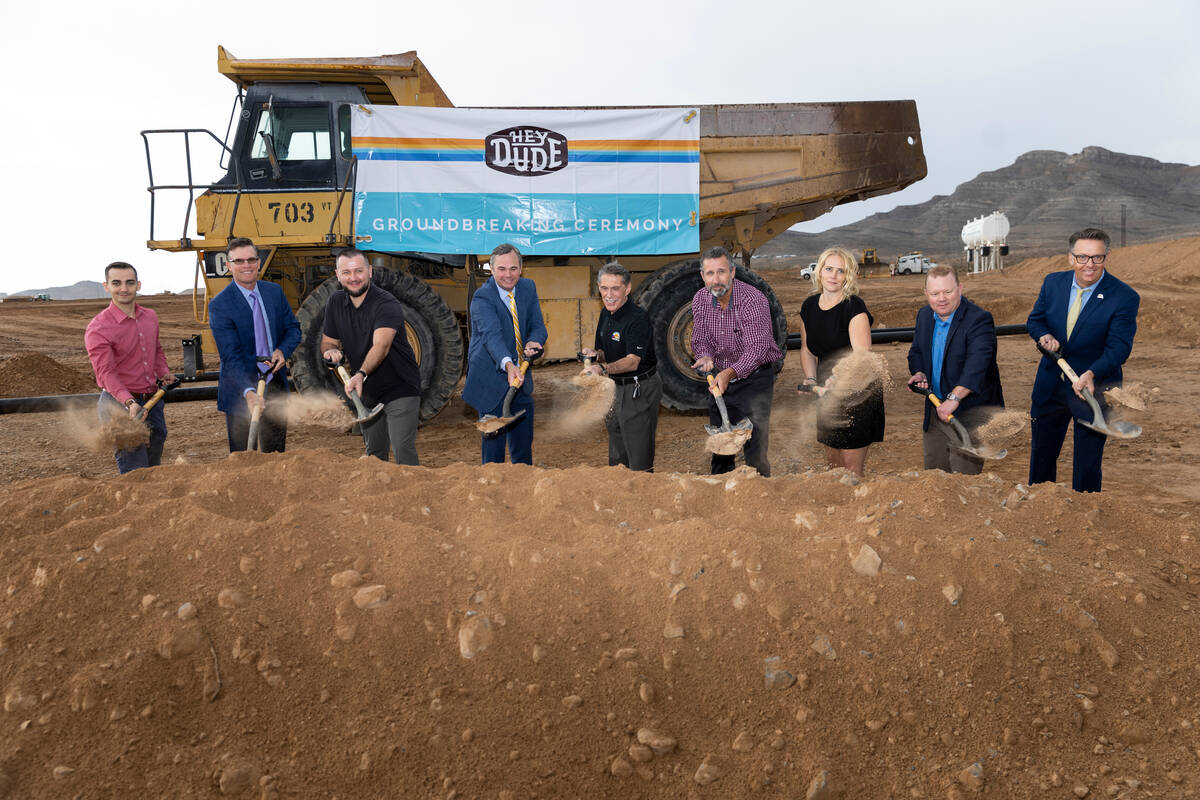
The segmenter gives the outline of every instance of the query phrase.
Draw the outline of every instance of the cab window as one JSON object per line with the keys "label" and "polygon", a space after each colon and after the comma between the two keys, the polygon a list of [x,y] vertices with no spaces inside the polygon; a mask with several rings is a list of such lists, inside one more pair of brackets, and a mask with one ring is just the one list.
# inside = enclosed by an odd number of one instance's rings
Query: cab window
{"label": "cab window", "polygon": [[251,145],[250,157],[255,160],[268,158],[267,134],[273,142],[276,156],[280,162],[295,161],[326,160],[331,159],[331,144],[329,110],[327,105],[307,106],[281,106],[276,104],[271,107],[261,109]]}

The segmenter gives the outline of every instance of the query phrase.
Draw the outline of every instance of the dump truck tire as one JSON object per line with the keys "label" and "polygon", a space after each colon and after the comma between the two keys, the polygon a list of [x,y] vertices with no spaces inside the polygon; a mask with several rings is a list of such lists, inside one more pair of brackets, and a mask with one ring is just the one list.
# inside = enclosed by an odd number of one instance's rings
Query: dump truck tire
{"label": "dump truck tire", "polygon": [[[648,313],[651,322],[658,368],[664,387],[662,404],[669,408],[686,411],[707,408],[708,396],[706,384],[691,368],[694,358],[690,344],[692,325],[691,303],[694,296],[703,286],[698,259],[671,263],[657,271],[641,285],[633,300]],[[787,324],[782,306],[769,286],[759,275],[744,267],[737,267],[735,277],[761,291],[768,299],[775,338],[782,352],[786,352]]]}
{"label": "dump truck tire", "polygon": [[[463,343],[458,323],[451,309],[425,282],[404,272],[376,268],[372,279],[373,285],[392,294],[400,301],[405,315],[406,333],[418,359],[421,383],[420,423],[432,419],[447,403],[461,375],[463,359]],[[292,374],[300,391],[320,388],[341,393],[340,381],[324,365],[320,347],[326,305],[330,296],[340,288],[336,278],[330,278],[309,295],[301,306],[297,316],[301,326],[301,342],[293,356]]]}

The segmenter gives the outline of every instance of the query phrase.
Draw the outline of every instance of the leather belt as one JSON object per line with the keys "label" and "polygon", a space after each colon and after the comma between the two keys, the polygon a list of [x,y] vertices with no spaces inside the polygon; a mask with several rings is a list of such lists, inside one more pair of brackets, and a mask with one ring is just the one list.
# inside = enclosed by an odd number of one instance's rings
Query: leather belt
{"label": "leather belt", "polygon": [[648,379],[656,374],[657,368],[653,367],[642,374],[627,377],[613,376],[608,376],[613,380],[615,384],[619,386],[637,382],[641,380]]}

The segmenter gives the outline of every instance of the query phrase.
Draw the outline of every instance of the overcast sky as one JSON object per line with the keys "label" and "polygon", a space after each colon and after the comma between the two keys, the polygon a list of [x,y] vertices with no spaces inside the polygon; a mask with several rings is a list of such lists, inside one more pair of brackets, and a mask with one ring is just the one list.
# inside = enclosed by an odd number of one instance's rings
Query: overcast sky
{"label": "overcast sky", "polygon": [[[223,137],[235,88],[215,70],[218,43],[241,58],[380,55],[414,50],[458,106],[688,104],[916,99],[930,176],[901,193],[843,207],[799,229],[816,231],[905,204],[919,203],[1035,148],[1077,152],[1088,144],[1173,162],[1200,163],[1200,5],[1193,0],[1063,2],[1059,0],[1016,0],[994,4],[877,0],[661,3],[649,0],[579,4],[557,0],[425,2],[214,2],[187,6],[161,0],[89,4],[0,0],[0,72],[6,108],[0,134],[3,170],[0,221],[10,255],[0,273],[0,293],[101,279],[104,263],[131,260],[141,271],[145,292],[191,287],[195,256],[147,251],[149,201],[142,128],[205,127]],[[197,181],[218,178],[213,150],[197,159]],[[183,220],[173,214],[160,222],[159,236],[172,237]]]}

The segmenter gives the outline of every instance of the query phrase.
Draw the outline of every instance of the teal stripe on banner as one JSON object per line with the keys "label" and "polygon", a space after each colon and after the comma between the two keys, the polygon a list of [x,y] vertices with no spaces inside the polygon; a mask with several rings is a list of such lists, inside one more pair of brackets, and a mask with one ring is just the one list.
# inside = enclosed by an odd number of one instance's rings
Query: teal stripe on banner
{"label": "teal stripe on banner", "polygon": [[628,255],[693,253],[699,251],[698,224],[699,199],[697,194],[644,195],[568,195],[446,194],[375,192],[359,192],[356,196],[356,234],[371,237],[365,249],[384,251],[412,251],[451,254],[485,253],[505,242],[514,244],[527,255],[562,255],[585,254]]}

